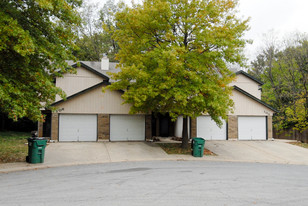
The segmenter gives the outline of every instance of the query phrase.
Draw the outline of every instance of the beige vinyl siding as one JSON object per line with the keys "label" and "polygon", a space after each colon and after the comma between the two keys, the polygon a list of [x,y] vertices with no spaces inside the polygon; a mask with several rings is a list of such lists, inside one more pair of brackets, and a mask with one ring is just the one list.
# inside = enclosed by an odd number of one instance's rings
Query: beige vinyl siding
{"label": "beige vinyl siding", "polygon": [[[67,97],[78,92],[88,88],[101,82],[105,79],[104,78],[99,76],[88,70],[80,67],[76,69],[78,73],[74,74],[64,74],[63,77],[59,78],[56,79],[56,86],[59,87],[66,93]],[[61,100],[62,99],[58,96],[57,95],[56,100],[57,101]]]}
{"label": "beige vinyl siding", "polygon": [[233,90],[231,98],[234,102],[234,112],[233,114],[231,113],[228,115],[239,115],[248,116],[246,115],[253,116],[271,116],[273,115],[273,111],[261,104],[243,94],[235,90]]}
{"label": "beige vinyl siding", "polygon": [[122,92],[118,91],[113,91],[107,90],[104,94],[102,91],[102,87],[98,87],[82,94],[57,105],[58,109],[60,109],[61,113],[65,113],[72,114],[76,113],[81,114],[85,113],[88,114],[96,114],[100,113],[109,114],[128,114],[130,109],[130,105],[126,104],[122,104],[124,100],[121,97]]}
{"label": "beige vinyl siding", "polygon": [[259,89],[259,84],[251,79],[241,74],[238,74],[236,80],[232,83],[231,84],[232,87],[234,85],[242,89],[259,99],[261,99],[261,91]]}

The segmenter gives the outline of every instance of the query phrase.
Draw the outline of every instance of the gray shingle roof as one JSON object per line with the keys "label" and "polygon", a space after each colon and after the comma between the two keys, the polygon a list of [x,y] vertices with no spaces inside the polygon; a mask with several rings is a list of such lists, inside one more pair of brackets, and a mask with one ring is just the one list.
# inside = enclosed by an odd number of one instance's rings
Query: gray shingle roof
{"label": "gray shingle roof", "polygon": [[[101,62],[95,61],[81,61],[79,62],[89,67],[93,70],[97,72],[98,73],[102,74],[102,75],[107,77],[110,78],[109,72],[112,73],[116,73],[120,71],[120,69],[116,68],[116,67],[118,63],[116,62],[109,62],[109,70],[101,70]],[[71,66],[75,65],[76,63],[74,61],[68,60],[67,63]],[[110,79],[110,82],[114,82],[114,80]]]}
{"label": "gray shingle roof", "polygon": [[[79,61],[94,69],[98,71],[102,71],[101,68],[101,62],[95,61]],[[116,69],[116,65],[119,63],[113,62],[109,62],[109,70],[113,70]]]}
{"label": "gray shingle roof", "polygon": [[[111,83],[115,81],[112,79],[110,79],[110,75],[107,73],[117,73],[122,69],[120,69],[116,67],[119,63],[115,62],[109,62],[109,70],[101,70],[101,62],[99,61],[80,61],[80,63],[82,63],[87,66],[99,73],[109,78],[109,80]],[[241,70],[235,73],[236,75],[241,74],[242,74],[256,82],[260,85],[263,85],[263,82],[257,79],[245,72]],[[69,60],[67,63],[72,66],[72,65],[77,64],[74,62]]]}

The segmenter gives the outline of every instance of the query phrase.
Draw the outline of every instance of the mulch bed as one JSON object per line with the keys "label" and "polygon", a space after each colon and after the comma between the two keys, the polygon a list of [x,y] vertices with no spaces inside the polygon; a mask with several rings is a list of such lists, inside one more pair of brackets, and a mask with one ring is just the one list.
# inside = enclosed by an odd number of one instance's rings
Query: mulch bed
{"label": "mulch bed", "polygon": [[[191,155],[192,153],[192,149],[190,147],[187,149],[183,149],[181,148],[181,144],[177,143],[159,143],[156,145],[158,145],[168,154],[182,154]],[[204,155],[207,156],[216,156],[216,154],[205,148],[204,149]]]}

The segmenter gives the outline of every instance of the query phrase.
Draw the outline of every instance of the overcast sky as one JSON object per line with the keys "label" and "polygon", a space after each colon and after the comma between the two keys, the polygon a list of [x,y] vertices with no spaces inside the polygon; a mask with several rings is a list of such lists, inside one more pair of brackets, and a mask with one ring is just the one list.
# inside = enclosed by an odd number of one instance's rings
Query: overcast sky
{"label": "overcast sky", "polygon": [[255,57],[257,53],[264,44],[264,39],[263,35],[269,33],[271,30],[275,31],[273,33],[279,37],[277,38],[284,38],[292,33],[297,32],[308,33],[308,14],[307,10],[308,6],[308,0],[240,0],[239,10],[241,15],[245,17],[251,17],[250,24],[250,30],[246,34],[246,38],[253,39],[253,44],[247,46],[246,53],[247,57],[251,59]]}
{"label": "overcast sky", "polygon": [[[250,30],[246,34],[246,38],[253,40],[253,44],[246,47],[245,55],[252,61],[264,43],[264,39],[263,35],[272,31],[276,35],[280,38],[282,38],[295,32],[304,32],[308,33],[308,11],[307,13],[308,5],[308,0],[239,0],[239,16],[245,18],[250,17]],[[98,3],[99,7],[102,7],[107,0],[83,0],[88,2]],[[132,0],[124,0],[128,3]],[[138,3],[138,0],[134,1]]]}

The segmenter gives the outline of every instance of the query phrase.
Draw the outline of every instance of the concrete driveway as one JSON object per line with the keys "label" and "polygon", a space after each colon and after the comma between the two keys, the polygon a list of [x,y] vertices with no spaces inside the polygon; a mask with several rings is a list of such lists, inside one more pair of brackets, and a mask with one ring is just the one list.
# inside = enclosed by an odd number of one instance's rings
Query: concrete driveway
{"label": "concrete driveway", "polygon": [[49,144],[46,150],[45,163],[49,165],[62,165],[73,164],[71,165],[82,164],[104,163],[111,162],[136,161],[165,160],[168,156],[160,147],[155,144],[144,142],[92,142],[94,143],[86,142],[78,142],[72,143],[66,142],[68,143],[57,143]]}
{"label": "concrete driveway", "polygon": [[247,162],[273,163],[290,164],[299,164],[308,165],[308,149],[293,145],[281,140],[269,141],[234,141],[205,141],[205,147],[216,154],[218,156],[205,156],[202,158],[197,158],[190,155],[169,155],[162,150],[157,144],[145,142],[95,142],[55,143],[49,144],[46,149],[45,162],[46,165],[55,166],[100,163],[114,162],[135,161],[169,160],[203,160],[224,161]]}
{"label": "concrete driveway", "polygon": [[141,142],[58,142],[56,143],[49,143],[45,149],[45,158],[43,164],[31,164],[24,162],[0,164],[0,172],[6,172],[27,170],[45,168],[77,165],[90,164],[95,164],[115,162],[142,161],[165,160],[171,160],[176,157],[171,157],[166,153],[157,145],[153,143]]}
{"label": "concrete driveway", "polygon": [[94,164],[116,162],[165,160],[186,161],[196,160],[215,161],[248,162],[270,163],[289,164],[295,164],[308,165],[308,149],[292,145],[282,141],[234,141],[230,140],[228,141],[206,141],[204,146],[218,156],[205,156],[200,158],[189,155],[169,155],[162,150],[157,144],[144,142],[97,142],[51,143],[46,147],[44,164],[29,164],[25,162],[20,163],[0,164],[0,172],[6,172],[33,169],[88,164]]}
{"label": "concrete driveway", "polygon": [[286,143],[289,142],[284,140],[266,141],[234,141],[230,140],[228,141],[206,141],[205,147],[219,156],[213,157],[208,157],[209,159],[216,160],[226,161],[249,162],[271,163],[292,164],[297,164],[308,165],[308,149]]}

